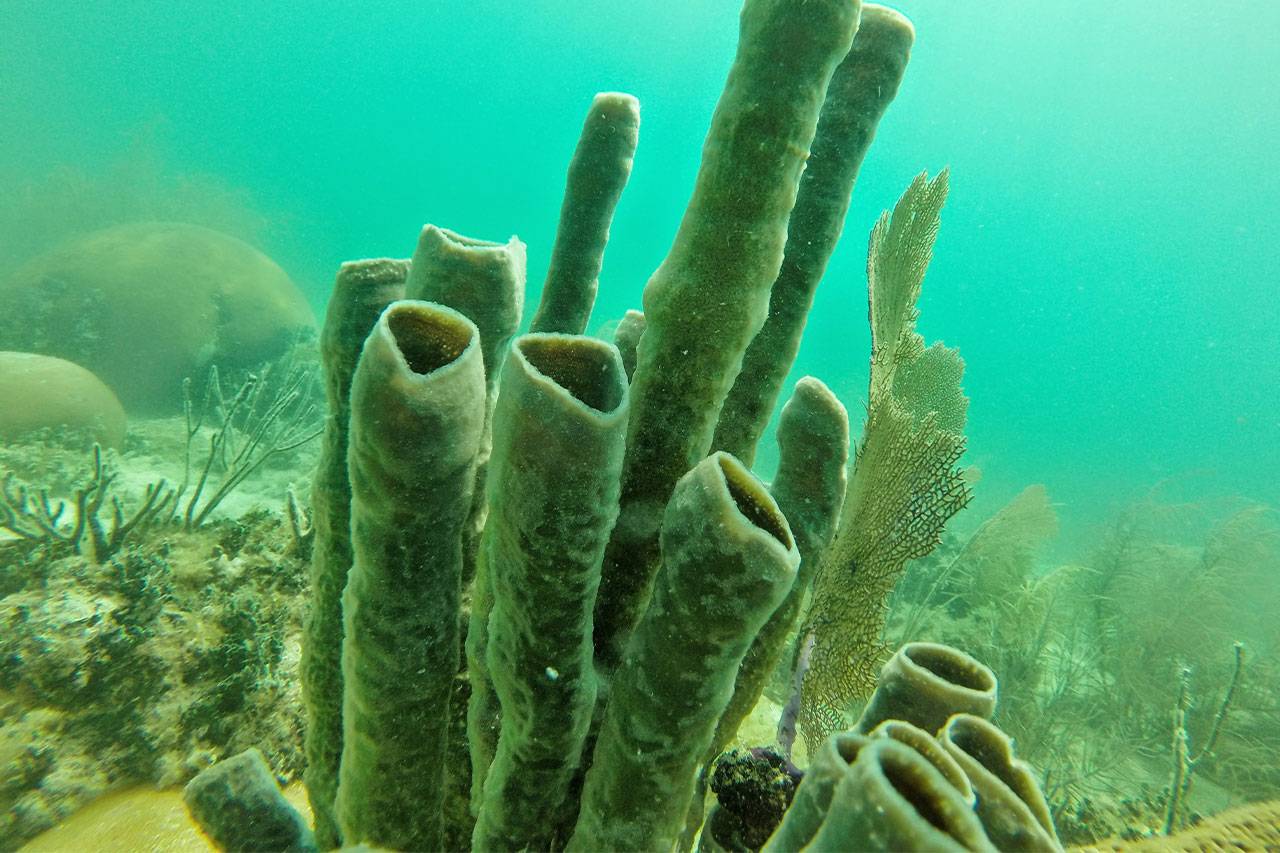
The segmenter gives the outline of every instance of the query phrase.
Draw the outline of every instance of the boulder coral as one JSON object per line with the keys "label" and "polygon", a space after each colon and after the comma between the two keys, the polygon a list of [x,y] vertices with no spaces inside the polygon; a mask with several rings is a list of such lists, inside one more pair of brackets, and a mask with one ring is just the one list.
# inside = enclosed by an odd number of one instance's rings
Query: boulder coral
{"label": "boulder coral", "polygon": [[125,411],[115,393],[90,371],[64,359],[22,352],[0,352],[0,425],[0,440],[14,440],[42,429],[65,429],[82,432],[95,442],[105,447],[118,448],[123,444],[126,427]]}
{"label": "boulder coral", "polygon": [[120,225],[86,234],[26,263],[0,285],[0,347],[66,358],[95,371],[131,411],[166,411],[180,402],[182,382],[214,362],[224,368],[251,367],[280,355],[290,344],[314,330],[314,317],[304,297],[284,271],[268,257],[240,240],[206,228],[180,223],[149,222]]}

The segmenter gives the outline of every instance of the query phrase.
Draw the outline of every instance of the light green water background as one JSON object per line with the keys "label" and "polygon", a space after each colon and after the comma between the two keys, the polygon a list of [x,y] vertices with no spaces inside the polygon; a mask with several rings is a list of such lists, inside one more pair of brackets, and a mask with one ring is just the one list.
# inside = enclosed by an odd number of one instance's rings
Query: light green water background
{"label": "light green water background", "polygon": [[[866,381],[865,239],[873,220],[921,169],[952,168],[952,193],[922,303],[922,332],[962,348],[971,405],[969,461],[983,469],[978,504],[992,509],[1029,482],[1047,483],[1072,538],[1087,537],[1090,524],[1166,477],[1181,478],[1195,496],[1234,494],[1280,503],[1280,89],[1280,4],[1274,0],[1074,2],[901,0],[919,33],[909,74],[863,168],[843,241],[821,289],[798,368],[828,380],[859,419]],[[545,273],[567,161],[593,92],[620,88],[642,99],[641,145],[630,185],[617,214],[594,326],[638,305],[641,286],[669,246],[695,175],[702,139],[735,45],[737,0],[594,2],[563,0],[205,2],[144,0],[0,0],[0,174],[12,222],[49,173],[66,168],[104,174],[145,148],[171,175],[204,174],[245,191],[267,220],[258,240],[299,282],[320,311],[337,263],[349,258],[410,254],[419,225],[429,221],[495,240],[517,232],[527,243],[534,291]]]}

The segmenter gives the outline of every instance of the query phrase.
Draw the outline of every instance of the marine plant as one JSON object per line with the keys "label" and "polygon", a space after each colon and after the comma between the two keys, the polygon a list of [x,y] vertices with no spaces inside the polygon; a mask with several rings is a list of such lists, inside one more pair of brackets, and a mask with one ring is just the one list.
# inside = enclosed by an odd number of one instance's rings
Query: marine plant
{"label": "marine plant", "polygon": [[[1016,739],[1021,752],[1041,769],[1041,780],[1061,833],[1076,844],[1123,831],[1136,838],[1163,834],[1229,803],[1276,797],[1280,780],[1274,770],[1280,757],[1280,712],[1268,683],[1280,634],[1268,616],[1276,606],[1280,535],[1274,510],[1250,502],[1228,501],[1224,507],[1167,499],[1167,482],[1105,523],[1082,562],[1053,566],[1045,562],[1046,545],[1057,526],[1044,489],[1029,487],[964,539],[953,539],[938,555],[911,567],[894,600],[889,636],[907,635],[962,645],[1002,672],[1002,708],[995,720]],[[1240,638],[1253,650],[1247,668],[1231,647]],[[1191,789],[1188,778],[1205,778],[1210,784]]]}

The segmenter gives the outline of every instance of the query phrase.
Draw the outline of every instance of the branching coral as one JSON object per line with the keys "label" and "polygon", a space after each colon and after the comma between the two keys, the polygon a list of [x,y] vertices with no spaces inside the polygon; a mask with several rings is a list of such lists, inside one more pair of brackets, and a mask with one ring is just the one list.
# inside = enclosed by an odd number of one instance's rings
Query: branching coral
{"label": "branching coral", "polygon": [[[202,526],[232,491],[274,457],[301,447],[321,435],[322,427],[314,399],[317,380],[315,368],[285,358],[248,375],[230,399],[226,397],[217,366],[209,368],[202,400],[197,405],[188,379],[183,385],[186,444],[183,480],[172,499],[175,517],[188,530]],[[208,450],[192,484],[194,444],[207,424],[211,426]]]}
{"label": "branching coral", "polygon": [[[99,446],[93,445],[93,469],[83,486],[77,489],[72,503],[51,499],[47,490],[33,491],[10,474],[6,474],[0,486],[0,528],[30,544],[44,544],[76,554],[88,553],[95,562],[102,563],[122,548],[132,535],[151,525],[164,520],[175,504],[175,493],[161,480],[148,486],[138,507],[131,513],[126,513],[119,497],[110,492],[116,475]],[[101,514],[108,503],[110,507],[110,521],[104,521]]]}
{"label": "branching coral", "polygon": [[[10,471],[0,481],[0,530],[27,544],[49,546],[56,552],[84,553],[102,564],[148,527],[178,525],[189,531],[201,527],[236,488],[272,459],[302,446],[320,435],[319,416],[312,399],[315,369],[283,360],[247,377],[231,400],[225,399],[217,368],[211,368],[201,404],[192,399],[189,382],[184,384],[186,429],[185,468],[182,483],[175,488],[162,478],[147,485],[135,508],[129,512],[114,488],[119,476],[115,465],[98,444],[93,446],[91,471],[69,500],[55,499],[47,488],[37,489],[21,482]],[[204,431],[209,433],[209,445],[192,483],[194,446]]]}

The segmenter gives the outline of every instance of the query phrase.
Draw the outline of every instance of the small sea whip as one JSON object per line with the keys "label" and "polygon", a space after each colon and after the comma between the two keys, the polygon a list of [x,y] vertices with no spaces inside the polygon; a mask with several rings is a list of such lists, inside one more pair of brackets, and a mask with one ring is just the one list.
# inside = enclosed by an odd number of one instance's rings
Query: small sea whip
{"label": "small sea whip", "polygon": [[805,638],[799,654],[793,676],[792,690],[787,703],[784,707],[780,716],[777,731],[777,739],[789,767],[794,767],[790,760],[797,733],[797,723],[801,705],[801,691],[804,678],[810,664],[810,660],[816,637],[815,632],[810,632]]}

